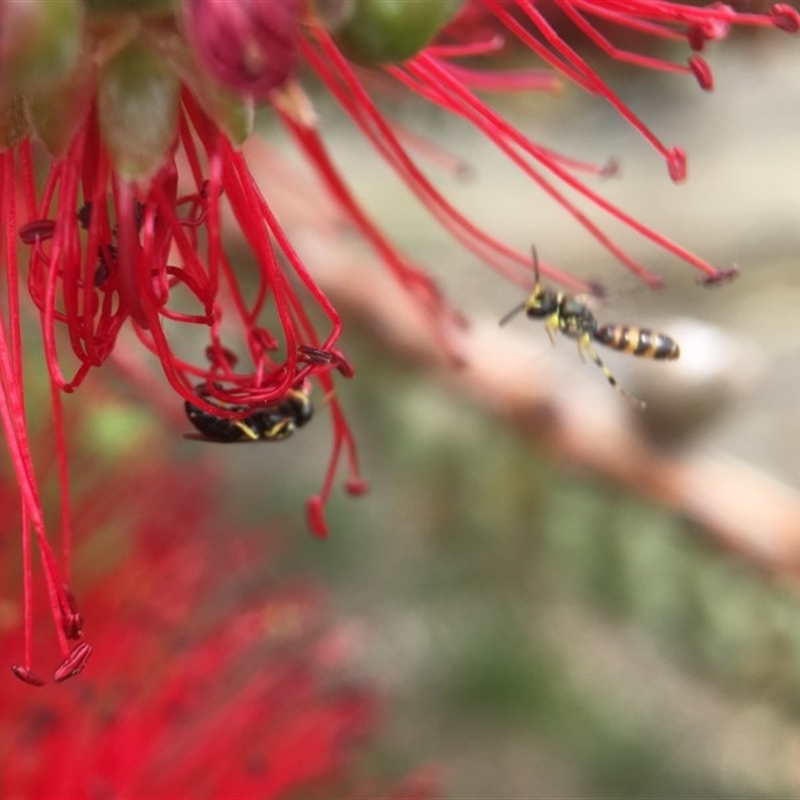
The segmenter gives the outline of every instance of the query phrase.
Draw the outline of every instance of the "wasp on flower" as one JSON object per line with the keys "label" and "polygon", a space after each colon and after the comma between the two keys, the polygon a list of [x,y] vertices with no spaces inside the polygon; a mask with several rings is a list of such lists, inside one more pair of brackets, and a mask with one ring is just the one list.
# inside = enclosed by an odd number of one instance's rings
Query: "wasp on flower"
{"label": "wasp on flower", "polygon": [[[314,410],[309,394],[308,386],[290,390],[281,402],[257,410],[253,410],[239,406],[220,406],[220,411],[245,415],[240,418],[228,418],[221,416],[219,412],[208,413],[188,401],[185,402],[185,409],[188,419],[207,440],[219,442],[250,441],[280,441],[291,436],[297,428],[303,427],[311,420]],[[197,392],[208,399],[210,395],[202,385]]]}

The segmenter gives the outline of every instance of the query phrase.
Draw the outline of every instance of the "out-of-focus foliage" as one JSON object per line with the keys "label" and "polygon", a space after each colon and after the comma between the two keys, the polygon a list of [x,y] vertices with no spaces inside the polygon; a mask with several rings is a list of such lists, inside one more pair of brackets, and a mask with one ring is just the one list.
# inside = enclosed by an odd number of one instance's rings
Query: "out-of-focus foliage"
{"label": "out-of-focus foliage", "polygon": [[[446,763],[452,795],[482,791],[497,796],[769,797],[789,791],[794,779],[783,760],[800,711],[800,604],[791,592],[709,544],[702,532],[641,500],[560,467],[503,428],[420,379],[358,352],[356,359],[372,378],[358,384],[346,402],[363,412],[359,432],[372,471],[373,491],[356,510],[342,507],[332,521],[333,537],[322,546],[309,540],[303,560],[333,579],[341,606],[367,616],[374,644],[365,654],[367,667],[395,693],[394,730],[400,740]],[[240,502],[257,514],[256,488],[238,486]]]}

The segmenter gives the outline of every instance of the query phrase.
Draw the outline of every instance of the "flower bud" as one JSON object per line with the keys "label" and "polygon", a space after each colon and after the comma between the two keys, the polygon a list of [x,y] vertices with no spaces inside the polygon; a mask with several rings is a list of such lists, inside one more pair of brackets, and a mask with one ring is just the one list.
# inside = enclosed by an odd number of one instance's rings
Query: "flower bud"
{"label": "flower bud", "polygon": [[24,101],[18,95],[4,96],[0,95],[0,152],[6,149],[10,149],[29,133],[30,126]]}
{"label": "flower bud", "polygon": [[37,0],[4,0],[0,28],[0,71],[4,84],[23,94],[29,89],[45,86],[72,70],[80,53],[82,30],[82,8],[76,0],[59,0],[55,2],[41,2]]}
{"label": "flower bud", "polygon": [[62,79],[30,93],[27,97],[27,105],[30,119],[36,133],[52,156],[61,157],[66,151],[76,132],[84,122],[86,115],[89,111],[96,87],[95,71],[89,58],[83,58],[72,72]]}
{"label": "flower bud", "polygon": [[451,20],[461,5],[461,0],[357,0],[349,19],[335,30],[334,37],[345,54],[353,61],[369,66],[401,62],[415,55],[431,41],[443,26]]}
{"label": "flower bud", "polygon": [[303,5],[301,0],[185,0],[183,8],[188,40],[196,52],[199,62],[221,83],[241,93],[264,97],[287,81],[297,64],[297,39]]}
{"label": "flower bud", "polygon": [[95,19],[134,13],[141,18],[161,16],[166,16],[174,12],[177,0],[82,0],[89,16]]}
{"label": "flower bud", "polygon": [[177,68],[181,79],[191,90],[203,109],[221,128],[234,144],[241,145],[252,133],[254,121],[254,107],[252,98],[232,91],[228,87],[221,84],[205,71],[198,69],[196,59],[193,54],[189,54],[187,59],[176,60],[173,52],[173,64]]}
{"label": "flower bud", "polygon": [[176,137],[179,103],[179,80],[162,58],[140,43],[135,42],[128,45],[105,64],[100,77],[98,95],[98,111],[103,138],[120,176],[128,180],[148,179],[162,165]]}

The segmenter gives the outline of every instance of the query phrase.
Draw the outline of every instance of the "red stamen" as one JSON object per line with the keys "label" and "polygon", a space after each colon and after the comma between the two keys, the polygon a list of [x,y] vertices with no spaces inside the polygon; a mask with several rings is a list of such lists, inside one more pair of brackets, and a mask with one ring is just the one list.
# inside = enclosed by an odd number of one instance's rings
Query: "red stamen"
{"label": "red stamen", "polygon": [[[678,73],[686,73],[689,69],[683,65],[648,56],[635,53],[616,47],[592,25],[584,17],[570,0],[557,0],[558,5],[564,13],[582,32],[609,56],[620,61],[659,71]],[[669,34],[669,29],[649,25],[648,32],[663,36]],[[637,28],[641,30],[641,25],[636,25]],[[618,17],[617,22],[623,21]],[[590,10],[595,10],[593,6]]]}
{"label": "red stamen", "polygon": [[329,529],[324,514],[324,501],[322,497],[318,496],[313,496],[308,499],[306,504],[307,516],[307,524],[311,532],[319,538],[326,538],[329,534]]}
{"label": "red stamen", "polygon": [[91,646],[87,642],[82,642],[74,647],[73,649],[56,670],[54,674],[54,681],[61,682],[77,675],[84,669],[92,652]]}
{"label": "red stamen", "polygon": [[555,59],[552,52],[543,47],[509,14],[498,0],[484,0],[501,21],[525,43],[541,55],[550,63],[588,91],[603,97],[667,160],[670,176],[674,175],[670,163],[670,150],[658,138],[605,83],[600,77],[578,53],[564,42],[531,1],[519,2],[518,6],[541,33],[546,41],[563,60]]}
{"label": "red stamen", "polygon": [[687,173],[687,159],[685,151],[681,147],[675,146],[666,152],[666,157],[669,175],[674,182],[679,183],[685,180]]}
{"label": "red stamen", "polygon": [[55,232],[56,224],[54,220],[42,219],[40,220],[34,220],[21,226],[18,230],[19,237],[25,245],[33,245],[39,241],[52,238]]}
{"label": "red stamen", "polygon": [[68,639],[77,639],[82,636],[84,624],[84,619],[81,613],[77,609],[75,598],[68,588],[64,586],[64,598],[65,604],[62,608],[62,623],[65,635]]}
{"label": "red stamen", "polygon": [[[63,652],[67,652],[63,610],[69,606],[65,586],[69,565],[71,527],[67,488],[68,481],[64,425],[56,390],[52,390],[54,417],[53,433],[57,450],[61,498],[63,559],[64,573],[60,570],[48,539],[27,428],[22,367],[22,340],[19,301],[19,285],[16,240],[17,231],[16,184],[18,180],[26,188],[25,195],[32,205],[32,174],[24,174],[32,169],[28,145],[20,145],[19,169],[23,175],[18,175],[14,151],[0,153],[0,215],[4,224],[5,295],[7,307],[0,321],[0,414],[22,498],[23,615],[24,621],[24,665],[14,670],[19,678],[34,684],[38,678],[32,670],[33,590],[32,538],[35,536],[57,638]],[[28,216],[33,216],[33,207],[27,209]],[[37,249],[41,244],[41,239],[35,237]]]}
{"label": "red stamen", "polygon": [[731,282],[739,277],[740,271],[735,265],[728,268],[718,269],[714,275],[700,276],[696,279],[697,283],[706,287],[712,287],[726,283]]}
{"label": "red stamen", "polygon": [[12,672],[22,681],[31,685],[39,687],[45,685],[45,680],[40,677],[29,668],[18,665],[12,665],[11,668]]}
{"label": "red stamen", "polygon": [[[492,237],[461,214],[435,189],[406,154],[389,127],[326,32],[314,28],[314,33],[330,60],[330,66],[306,43],[300,45],[305,57],[343,107],[380,154],[450,234],[499,273],[516,282],[528,280],[529,256],[512,248]],[[359,208],[330,160],[320,139],[316,132],[300,126],[292,120],[283,118],[334,195],[405,287],[411,292],[415,286],[425,286],[427,292],[433,288],[430,279],[411,269]],[[437,327],[437,335],[445,346],[450,346],[439,329],[443,308],[426,309],[422,306]],[[556,272],[548,275],[577,289],[582,284],[571,276]],[[513,270],[498,255],[515,262],[521,271]],[[389,70],[396,78],[399,71]]]}
{"label": "red stamen", "polygon": [[689,67],[696,78],[701,88],[706,91],[712,91],[714,84],[713,74],[707,62],[700,55],[692,55],[688,60]]}
{"label": "red stamen", "polygon": [[[450,64],[449,68],[452,74],[460,79],[465,85],[477,90],[502,93],[515,92],[535,91],[551,94],[556,94],[563,90],[563,84],[559,77],[551,71],[545,70],[507,70],[500,72],[494,72],[487,70],[481,70]],[[429,48],[425,53],[432,55]]]}
{"label": "red stamen", "polygon": [[346,484],[346,489],[349,494],[353,496],[359,496],[369,492],[369,483],[360,479],[349,479]]}
{"label": "red stamen", "polygon": [[795,8],[787,4],[776,4],[771,8],[770,15],[772,20],[776,27],[790,33],[797,33],[800,29],[800,12]]}
{"label": "red stamen", "polygon": [[[453,44],[434,43],[426,48],[426,52],[437,57],[447,58],[470,57],[486,55],[490,55],[503,49],[506,43],[505,37],[499,34],[494,34],[487,39],[478,41]],[[444,35],[448,35],[446,29]]]}

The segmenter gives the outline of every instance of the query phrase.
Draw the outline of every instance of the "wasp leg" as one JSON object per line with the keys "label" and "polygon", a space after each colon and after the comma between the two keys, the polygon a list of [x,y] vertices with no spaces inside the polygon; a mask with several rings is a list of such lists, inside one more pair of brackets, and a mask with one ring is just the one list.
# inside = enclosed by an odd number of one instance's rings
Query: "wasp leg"
{"label": "wasp leg", "polygon": [[609,369],[603,362],[592,347],[590,338],[588,334],[585,334],[578,339],[578,349],[583,360],[584,353],[600,368],[610,385],[619,392],[630,402],[637,407],[641,409],[647,406],[645,402],[631,395],[621,387]]}
{"label": "wasp leg", "polygon": [[550,340],[551,345],[555,345],[555,333],[560,330],[559,317],[556,312],[546,319],[544,323],[544,328]]}
{"label": "wasp leg", "polygon": [[233,420],[233,425],[241,431],[247,438],[253,441],[257,441],[259,438],[258,433],[243,420]]}
{"label": "wasp leg", "polygon": [[289,419],[282,419],[269,428],[265,429],[262,435],[262,439],[273,440],[281,440],[289,437],[294,431],[293,421]]}

